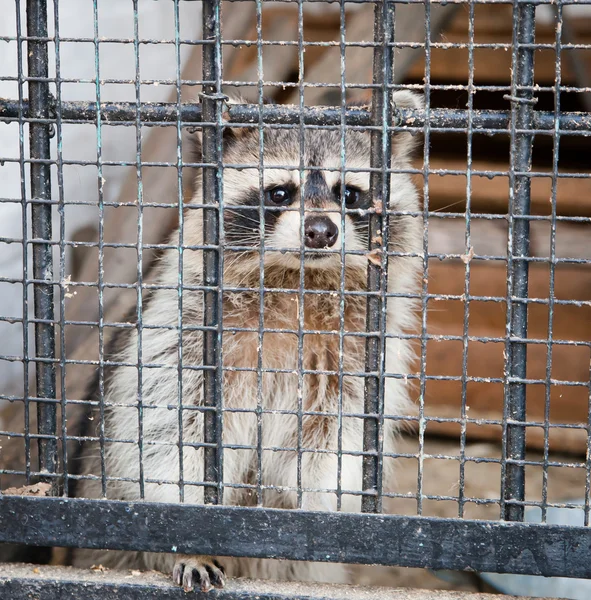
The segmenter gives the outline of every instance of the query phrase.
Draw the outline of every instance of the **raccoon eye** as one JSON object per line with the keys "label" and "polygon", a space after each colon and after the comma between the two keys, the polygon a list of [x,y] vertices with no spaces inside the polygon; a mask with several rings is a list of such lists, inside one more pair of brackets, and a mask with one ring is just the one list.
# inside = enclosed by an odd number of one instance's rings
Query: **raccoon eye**
{"label": "raccoon eye", "polygon": [[[362,193],[358,188],[350,186],[344,186],[344,196],[345,204],[347,208],[356,208],[362,198]],[[337,194],[340,202],[340,186],[337,190]]]}
{"label": "raccoon eye", "polygon": [[285,187],[279,186],[266,191],[266,198],[268,202],[277,205],[285,205],[291,201],[291,194],[289,189]]}

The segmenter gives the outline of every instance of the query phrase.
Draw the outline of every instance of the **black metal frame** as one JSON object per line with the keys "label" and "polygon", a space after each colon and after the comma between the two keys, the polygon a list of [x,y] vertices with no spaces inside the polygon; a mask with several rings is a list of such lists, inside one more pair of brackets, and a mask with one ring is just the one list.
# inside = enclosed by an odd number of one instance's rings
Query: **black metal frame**
{"label": "black metal frame", "polygon": [[[528,290],[529,236],[533,135],[591,135],[591,114],[535,111],[533,72],[535,8],[542,0],[515,0],[513,6],[514,48],[510,111],[436,110],[414,111],[394,108],[384,99],[392,87],[394,15],[395,1],[375,1],[373,108],[313,108],[253,105],[226,105],[221,89],[220,0],[203,0],[203,84],[202,104],[165,104],[57,102],[49,92],[46,0],[27,0],[27,35],[29,100],[0,100],[0,119],[29,122],[33,255],[35,312],[37,395],[24,400],[38,405],[38,434],[40,471],[57,495],[58,459],[56,360],[51,218],[52,212],[49,141],[55,124],[84,121],[98,125],[103,121],[132,125],[176,123],[179,131],[185,123],[203,124],[205,228],[204,246],[205,332],[204,363],[206,400],[205,473],[207,504],[221,503],[221,373],[218,347],[221,337],[220,252],[221,191],[220,180],[222,123],[363,126],[372,130],[372,187],[378,199],[389,196],[389,133],[402,129],[424,130],[426,154],[432,131],[474,131],[511,134],[510,250],[508,257],[506,356],[503,479],[502,507],[505,523],[413,517],[294,512],[251,508],[138,504],[104,501],[0,496],[0,541],[36,545],[101,547],[133,550],[266,557],[537,574],[548,576],[591,577],[591,532],[590,528],[522,524],[524,510],[526,359]],[[384,252],[382,264],[369,264],[368,331],[383,333],[367,337],[362,510],[369,513],[380,512],[380,417],[384,378],[383,352],[385,276],[388,256]],[[370,232],[383,231],[387,213],[371,216]],[[422,343],[423,387],[426,332],[423,320]],[[420,437],[423,442],[425,417],[421,411]],[[425,4],[427,33],[429,29],[429,4]],[[425,283],[422,296],[424,304],[428,296]],[[427,160],[423,175],[431,174]],[[425,271],[428,253],[425,234]],[[423,214],[430,216],[427,202]]]}
{"label": "black metal frame", "polygon": [[[48,124],[31,122],[29,135],[31,160],[39,159],[44,162],[35,162],[31,165],[32,237],[42,240],[52,240],[51,206],[45,202],[51,198],[51,181],[49,161],[50,155],[50,129]],[[29,84],[29,112],[31,117],[42,119],[48,117],[50,100],[48,79],[48,57],[47,44],[41,41],[31,41],[28,54],[29,73],[32,79]],[[27,32],[29,36],[42,38],[47,36],[47,7],[45,1],[31,2],[27,2]],[[33,247],[34,278],[40,282],[53,280],[52,250],[48,243],[40,243]],[[35,316],[50,322],[54,320],[53,284],[38,283],[34,288]],[[35,323],[35,338],[37,355],[42,358],[55,359],[55,332],[53,326],[47,323]],[[43,398],[56,398],[56,371],[54,362],[47,362],[36,369],[38,395]],[[57,438],[52,439],[42,438],[39,442],[40,472],[55,473],[57,465]],[[38,402],[38,433],[54,437],[57,426],[56,405]]]}
{"label": "black metal frame", "polygon": [[53,498],[26,498],[5,496],[2,502],[2,541],[65,547],[83,547],[195,554],[392,565],[489,572],[504,572],[550,576],[591,577],[588,555],[591,550],[591,530],[587,527],[564,527],[555,525],[367,514],[314,512],[227,506],[198,506],[147,502],[129,503],[115,501]]}

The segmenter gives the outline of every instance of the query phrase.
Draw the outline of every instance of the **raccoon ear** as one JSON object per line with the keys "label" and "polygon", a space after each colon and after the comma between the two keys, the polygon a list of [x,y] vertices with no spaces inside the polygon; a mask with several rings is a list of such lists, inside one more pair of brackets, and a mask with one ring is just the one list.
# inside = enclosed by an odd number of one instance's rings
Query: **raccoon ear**
{"label": "raccoon ear", "polygon": [[202,163],[202,133],[201,129],[197,128],[190,128],[188,133],[189,151],[190,161],[196,163]]}
{"label": "raccoon ear", "polygon": [[[227,148],[239,140],[243,139],[253,129],[244,127],[224,127],[222,135],[223,142],[223,146]],[[203,139],[202,129],[195,129],[190,132],[190,138],[191,149],[190,153],[193,162],[202,162],[202,137]]]}
{"label": "raccoon ear", "polygon": [[[225,144],[231,144],[238,140],[242,140],[249,136],[258,135],[257,125],[253,124],[247,127],[234,127],[228,126],[224,128],[223,137]],[[234,95],[228,97],[227,104],[248,104],[249,102],[245,98],[240,95]],[[262,96],[262,105],[270,105],[275,103],[271,98]]]}
{"label": "raccoon ear", "polygon": [[[392,156],[398,160],[405,160],[409,159],[413,151],[418,145],[420,135],[402,131],[393,134],[392,141]],[[391,100],[395,108],[421,110],[424,106],[423,97],[407,90],[401,90],[399,91],[394,91],[391,96]]]}
{"label": "raccoon ear", "polygon": [[[203,132],[201,127],[191,127],[189,130],[191,150],[190,154],[194,162],[202,162],[202,144]],[[242,138],[249,130],[248,128],[232,127],[224,127],[222,133],[224,145],[231,144],[237,140]],[[245,104],[246,102],[241,96],[234,94],[236,95],[229,96],[227,102],[229,104]]]}
{"label": "raccoon ear", "polygon": [[[223,128],[223,137],[224,145],[230,145],[239,140],[243,139],[255,130],[251,127],[232,127],[228,126]],[[238,93],[233,93],[228,96],[227,104],[231,105],[246,104],[248,103],[244,97]]]}
{"label": "raccoon ear", "polygon": [[[409,159],[413,151],[418,145],[420,136],[406,131],[402,131],[393,134],[392,139],[392,154],[395,159],[403,161]],[[392,92],[391,99],[394,108],[411,109],[420,110],[424,107],[423,97],[408,90],[401,90]],[[371,111],[371,101],[355,100],[346,103],[347,108],[365,108]]]}

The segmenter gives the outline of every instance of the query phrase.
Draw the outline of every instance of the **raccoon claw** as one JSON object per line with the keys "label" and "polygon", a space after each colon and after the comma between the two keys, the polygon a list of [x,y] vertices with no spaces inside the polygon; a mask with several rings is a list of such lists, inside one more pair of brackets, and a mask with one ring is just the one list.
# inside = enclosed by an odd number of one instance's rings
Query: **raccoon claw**
{"label": "raccoon claw", "polygon": [[223,588],[225,584],[225,573],[223,568],[218,561],[207,557],[185,557],[178,559],[174,566],[172,575],[173,581],[176,585],[182,586],[185,592],[193,591],[197,587],[203,592],[208,592],[214,587],[219,588]]}

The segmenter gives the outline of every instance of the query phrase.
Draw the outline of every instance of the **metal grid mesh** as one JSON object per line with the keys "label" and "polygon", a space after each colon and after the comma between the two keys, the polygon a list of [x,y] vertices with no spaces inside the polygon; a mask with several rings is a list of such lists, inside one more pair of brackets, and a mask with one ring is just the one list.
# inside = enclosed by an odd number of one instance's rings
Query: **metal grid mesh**
{"label": "metal grid mesh", "polygon": [[[549,507],[583,507],[585,526],[590,519],[591,458],[550,452],[553,431],[582,432],[588,450],[590,421],[564,422],[552,418],[552,404],[567,387],[583,388],[576,400],[589,406],[590,377],[566,380],[555,375],[554,352],[562,346],[583,351],[588,365],[590,338],[568,339],[555,335],[555,318],[588,320],[590,297],[560,297],[556,286],[562,270],[576,265],[581,278],[591,259],[588,249],[574,244],[559,252],[560,234],[568,236],[575,224],[586,231],[591,220],[587,208],[559,210],[560,185],[572,181],[580,184],[583,196],[591,176],[574,155],[590,135],[589,84],[584,75],[591,45],[573,40],[571,3],[521,2],[512,3],[512,41],[497,42],[478,34],[480,5],[511,4],[489,1],[461,3],[365,2],[169,2],[173,34],[169,39],[145,38],[141,29],[142,2],[135,0],[129,6],[129,34],[106,38],[100,30],[102,2],[86,2],[92,32],[62,35],[60,2],[50,3],[50,34],[43,0],[29,0],[26,4],[15,1],[12,14],[17,32],[0,38],[15,50],[14,69],[0,75],[0,81],[15,84],[16,98],[0,101],[2,127],[18,128],[18,155],[1,156],[2,167],[19,169],[19,195],[2,197],[2,204],[21,207],[20,232],[0,237],[1,247],[21,246],[22,276],[0,276],[5,293],[22,295],[22,313],[0,315],[0,322],[22,329],[22,352],[0,355],[0,362],[22,364],[22,391],[1,393],[4,405],[23,405],[21,428],[0,430],[0,438],[22,441],[22,466],[0,465],[1,477],[27,484],[40,477],[51,483],[53,495],[69,495],[72,483],[87,479],[98,483],[101,497],[110,498],[109,483],[135,484],[137,500],[151,499],[147,486],[173,486],[181,503],[190,489],[202,489],[204,503],[221,504],[228,493],[247,489],[253,506],[264,507],[269,493],[296,494],[295,508],[306,508],[305,495],[314,492],[342,511],[345,498],[356,497],[363,512],[403,511],[416,516],[439,515],[439,505],[454,503],[454,516],[523,521],[525,506],[539,506],[543,523]],[[302,181],[316,171],[337,173],[342,196],[348,172],[368,175],[372,202],[366,207],[368,248],[323,250],[324,255],[340,254],[340,284],[337,289],[306,289],[304,248],[267,248],[265,161],[267,131],[297,131],[299,163],[272,163]],[[259,273],[256,285],[224,282],[224,264],[254,246],[232,242],[226,216],[255,214]],[[243,211],[224,201],[224,173],[244,173],[248,168],[257,170],[258,201]],[[299,255],[299,282],[293,287],[271,287],[265,282],[266,255],[289,251]],[[388,174],[414,177],[422,189],[422,210],[384,210],[391,186]],[[307,164],[303,156],[307,138],[325,131],[338,132],[340,163],[332,166]],[[476,66],[481,50],[511,53],[511,84],[481,83]],[[387,288],[388,261],[411,257],[422,263],[420,283],[414,291],[393,292]],[[475,187],[482,178],[507,181],[508,206],[499,212],[471,206]],[[413,299],[419,308],[419,331],[389,331],[386,306],[400,297]],[[417,414],[388,414],[383,400],[388,379],[415,386]],[[224,156],[224,131],[258,131],[254,161],[228,162]],[[387,245],[388,221],[422,219],[420,252]],[[172,368],[177,374],[175,395],[159,405],[144,401],[146,373]],[[391,164],[391,139],[411,131],[422,135],[422,160],[401,168]],[[332,369],[305,365],[305,338],[337,337],[338,355]],[[156,328],[175,333],[175,364],[145,359],[144,336]],[[131,369],[137,372],[137,395],[117,402],[104,401],[108,370]],[[306,320],[305,304],[322,297],[338,298],[339,316],[337,329],[316,328]],[[137,475],[132,477],[109,474],[104,452],[117,443],[137,447]],[[68,240],[67,215],[76,206],[93,207],[98,240]],[[146,322],[146,300],[162,290],[177,293],[173,326]],[[432,77],[431,70],[439,56],[460,49],[467,60],[464,80],[453,84]],[[297,379],[296,396],[288,408],[265,406],[265,381],[268,376]],[[256,324],[226,324],[224,308],[228,293],[247,296],[258,306]],[[93,75],[63,76],[62,49],[72,44],[92,49]],[[411,341],[418,353],[416,368],[387,372],[386,345],[391,339]],[[265,297],[291,296],[297,316],[290,326],[265,327]],[[312,378],[336,381],[338,403],[331,410],[306,407],[306,391]],[[466,177],[463,197],[443,209],[430,207],[434,179]],[[470,350],[479,343],[503,346],[503,374],[487,372],[485,364],[471,374]],[[264,39],[264,19],[279,4],[296,23],[295,39]],[[97,152],[89,159],[67,154],[67,127],[92,126]],[[132,48],[133,75],[128,79],[104,73],[102,48]],[[272,338],[297,340],[296,364],[265,367],[264,346]],[[71,280],[67,254],[77,247],[96,253],[96,281]],[[232,49],[239,52],[255,48],[253,79],[226,78],[223,55]],[[305,461],[324,454],[336,457],[334,487],[307,483]],[[255,337],[258,351],[247,366],[225,359],[222,342],[230,336]],[[471,317],[482,303],[503,314],[504,332],[495,336],[472,333]],[[135,411],[137,432],[124,439],[111,437],[105,426],[106,413],[116,407]],[[306,51],[334,52],[334,82],[308,81]],[[144,431],[148,411],[175,412],[178,426],[174,437],[162,442]],[[165,480],[145,472],[145,457],[166,446],[176,448],[178,465]],[[255,37],[226,36],[225,20],[241,4],[253,6]],[[136,211],[135,240],[118,239],[105,229],[107,211]],[[471,395],[484,388],[502,391],[502,413],[470,417]],[[308,40],[305,24],[310,10],[339,21],[334,40]],[[354,130],[371,136],[369,166],[351,166],[346,150],[347,135]],[[349,40],[348,18],[369,3],[374,11],[373,39]],[[78,327],[83,332],[98,330],[96,357],[69,356],[67,336]],[[265,473],[265,455],[295,455],[293,483],[276,482]],[[459,372],[431,372],[430,353],[439,343],[444,349],[461,344]],[[175,155],[145,160],[147,138],[159,129],[174,130]],[[148,276],[147,267],[155,252],[178,254],[176,277],[166,283]],[[303,439],[307,421],[337,423],[335,447],[317,447]],[[145,48],[169,52],[173,66],[162,79],[142,77]],[[105,338],[115,330],[138,331],[131,361],[108,353]],[[500,429],[501,445],[484,457],[469,442],[469,426]],[[94,190],[80,199],[66,196],[65,179],[79,168],[96,173]],[[347,290],[345,262],[348,256],[367,256],[367,290]],[[552,472],[571,468],[576,501],[551,500],[549,489]],[[406,49],[424,56],[423,82],[401,81],[395,75]],[[424,27],[418,39],[400,42],[396,14],[412,5]],[[253,376],[254,405],[227,406],[225,385]],[[99,461],[91,474],[80,474],[70,459],[80,441],[97,444]],[[124,159],[105,157],[105,139],[119,127],[129,127],[132,150]],[[417,483],[409,490],[383,485],[384,464],[396,460],[399,470],[414,469]],[[468,41],[448,41],[435,29],[455,16],[458,8],[467,12]],[[69,396],[68,376],[85,377],[95,369],[98,375],[98,399]],[[146,223],[177,214],[178,238],[146,241]],[[465,167],[446,168],[440,141],[455,135],[465,141]],[[454,414],[429,404],[437,385],[458,385],[460,409]],[[448,492],[430,487],[429,474],[439,461],[457,463],[458,473]],[[69,318],[69,300],[84,289],[95,290],[96,316]],[[106,315],[115,294],[132,291],[136,318],[110,321]],[[432,288],[431,271],[440,262],[462,266],[462,274],[443,292]],[[224,475],[226,457],[234,453],[250,454],[254,475],[247,480]],[[223,428],[236,415],[254,427],[254,443],[228,443]],[[288,80],[267,80],[275,54],[293,49],[296,68]],[[474,161],[499,139],[506,149],[509,167],[479,169]],[[174,171],[168,198],[155,197],[145,182],[147,169]],[[456,425],[457,448],[438,451],[428,438],[432,425]],[[124,197],[105,190],[112,172],[135,171],[135,195]],[[345,304],[360,297],[367,303],[364,331],[346,331]],[[384,450],[384,429],[400,422],[412,427],[411,441],[393,451]],[[134,277],[112,282],[105,270],[106,251],[133,263]],[[536,41],[536,13],[552,6],[557,25],[553,42]],[[352,379],[363,381],[364,409],[351,412],[343,408],[343,386]],[[66,415],[78,407],[92,407],[99,426],[91,432],[75,431]],[[457,313],[462,315],[445,334],[430,327],[431,308],[444,306]],[[475,234],[485,224],[506,224],[506,248],[482,243]],[[400,107],[388,101],[391,91],[410,90],[424,94],[424,110]],[[282,421],[296,432],[292,444],[263,444],[268,426]],[[184,78],[182,57],[196,45],[203,50],[203,74]],[[431,232],[452,221],[463,240],[438,250]],[[373,53],[372,82],[347,67],[356,51]],[[545,57],[554,56],[554,83],[538,85],[533,56]],[[501,264],[506,280],[501,287],[473,285],[490,263]],[[352,490],[343,484],[343,459],[362,462],[362,485]],[[346,370],[346,343],[360,339],[364,349],[364,369]],[[363,446],[355,449],[343,447],[343,428],[352,421],[363,422]],[[197,406],[187,397],[186,373],[202,373],[203,404]],[[203,200],[187,205],[188,179],[196,168],[202,169]],[[525,394],[543,386],[544,417],[529,417]],[[299,213],[300,240],[305,240],[305,216],[327,210],[301,205],[273,210],[278,214]],[[550,179],[548,209],[531,208],[532,186]],[[184,426],[193,413],[204,414],[203,440],[185,439]],[[495,475],[495,492],[467,487],[480,467]],[[192,210],[203,214],[203,242],[186,241]],[[530,270],[547,267],[547,284],[537,296],[528,289]],[[534,375],[525,351],[544,347],[543,376]],[[147,103],[145,89],[161,86],[174,93],[167,103]],[[547,323],[541,335],[528,334],[528,319],[541,306]],[[202,11],[203,32],[196,38],[183,32],[183,22]],[[66,100],[65,89],[86,84],[94,87],[91,99]],[[203,282],[186,281],[187,265],[203,255]],[[188,341],[199,334],[204,352],[199,362],[186,359]],[[531,227],[545,226],[546,249],[531,251]],[[541,453],[525,453],[530,430],[542,429]],[[202,157],[188,158],[187,140],[202,131]],[[187,474],[187,456],[204,462],[203,478],[195,480]],[[187,298],[203,302],[203,322],[187,317]],[[340,231],[344,233],[350,214],[343,196],[337,209]],[[320,109],[308,107],[308,93],[330,100],[334,106]],[[239,88],[250,102],[228,105],[226,91]],[[551,157],[551,168],[537,168],[538,141]],[[265,105],[264,95],[291,99],[291,106]],[[466,100],[466,109],[439,101],[451,93]],[[540,484],[527,489],[525,474],[541,472]],[[563,61],[576,76],[574,84],[563,84]],[[349,106],[346,99],[357,94],[372,106]],[[200,99],[200,103],[186,103],[183,86]],[[560,160],[567,139],[567,171]],[[113,89],[131,95],[122,103]],[[31,457],[37,443],[39,466]],[[30,421],[37,408],[37,429]]]}

